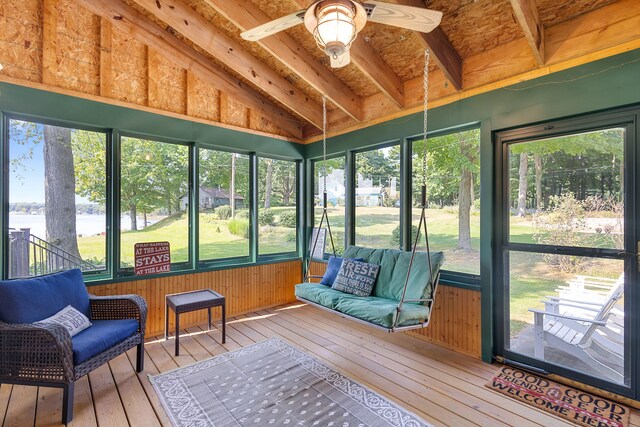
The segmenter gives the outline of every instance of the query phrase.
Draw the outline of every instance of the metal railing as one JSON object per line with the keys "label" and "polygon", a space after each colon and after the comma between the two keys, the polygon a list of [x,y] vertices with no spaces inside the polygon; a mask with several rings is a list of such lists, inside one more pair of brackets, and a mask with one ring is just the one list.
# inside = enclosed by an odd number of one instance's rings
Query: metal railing
{"label": "metal railing", "polygon": [[83,271],[94,271],[101,268],[79,257],[66,251],[39,237],[31,234],[29,228],[23,228],[18,230],[10,230],[10,250],[9,252],[10,278],[37,276],[75,268],[79,268]]}

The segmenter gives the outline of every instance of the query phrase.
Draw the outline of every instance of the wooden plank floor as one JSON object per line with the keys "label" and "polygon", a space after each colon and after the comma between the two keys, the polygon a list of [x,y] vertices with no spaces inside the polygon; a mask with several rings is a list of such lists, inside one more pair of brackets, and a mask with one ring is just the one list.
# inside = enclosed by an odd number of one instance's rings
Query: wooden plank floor
{"label": "wooden plank floor", "polygon": [[[159,337],[149,339],[146,348],[145,373],[135,374],[135,350],[119,357],[79,381],[76,386],[74,426],[169,426],[169,421],[156,396],[147,376],[186,365],[272,337],[280,337],[337,370],[395,401],[435,425],[470,426],[566,426],[571,425],[558,418],[503,396],[484,387],[498,369],[498,365],[489,365],[468,356],[462,355],[405,334],[388,334],[299,303],[228,319],[226,344],[221,344],[221,330],[207,331],[205,327],[188,328],[181,336],[181,356],[174,356],[174,340],[166,342]],[[0,418],[5,426],[60,425],[62,392],[56,389],[3,385],[0,389]],[[640,412],[634,410],[631,417],[631,426],[640,427]]]}

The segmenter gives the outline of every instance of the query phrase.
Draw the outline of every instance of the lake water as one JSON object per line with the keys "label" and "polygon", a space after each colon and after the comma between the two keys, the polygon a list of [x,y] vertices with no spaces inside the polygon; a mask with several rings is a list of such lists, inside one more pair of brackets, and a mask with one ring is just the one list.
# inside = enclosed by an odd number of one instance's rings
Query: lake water
{"label": "lake water", "polygon": [[[44,239],[46,234],[45,231],[45,215],[30,215],[10,213],[9,218],[9,227],[14,229],[25,228],[31,228],[31,234]],[[76,226],[77,234],[85,236],[99,234],[106,231],[106,215],[78,215],[76,218]],[[121,230],[131,230],[131,224],[129,215],[123,215],[121,218]],[[143,218],[138,217],[138,227],[143,229]],[[149,224],[153,223],[149,220]]]}

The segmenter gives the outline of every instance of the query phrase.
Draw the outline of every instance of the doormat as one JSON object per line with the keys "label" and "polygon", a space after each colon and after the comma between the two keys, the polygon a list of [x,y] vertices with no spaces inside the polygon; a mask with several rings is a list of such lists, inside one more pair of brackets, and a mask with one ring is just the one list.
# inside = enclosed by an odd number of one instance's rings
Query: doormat
{"label": "doormat", "polygon": [[175,426],[321,426],[424,427],[431,426],[415,415],[368,388],[339,373],[312,357],[279,339],[274,338],[165,373],[149,377],[164,408]]}
{"label": "doormat", "polygon": [[560,417],[575,424],[590,427],[626,427],[629,422],[630,408],[601,397],[597,396],[550,381],[530,373],[507,366],[503,366],[497,375],[485,386],[500,393]]}

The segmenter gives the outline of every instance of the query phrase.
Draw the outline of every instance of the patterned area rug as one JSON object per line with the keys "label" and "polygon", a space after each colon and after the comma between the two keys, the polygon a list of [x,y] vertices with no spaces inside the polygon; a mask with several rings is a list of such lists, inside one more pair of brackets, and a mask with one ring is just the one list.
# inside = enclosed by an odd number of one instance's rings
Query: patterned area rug
{"label": "patterned area rug", "polygon": [[378,394],[337,372],[301,351],[278,339],[274,338],[169,372],[149,377],[173,424],[177,426],[345,426],[399,426],[416,427],[429,425],[415,415],[405,410]]}

